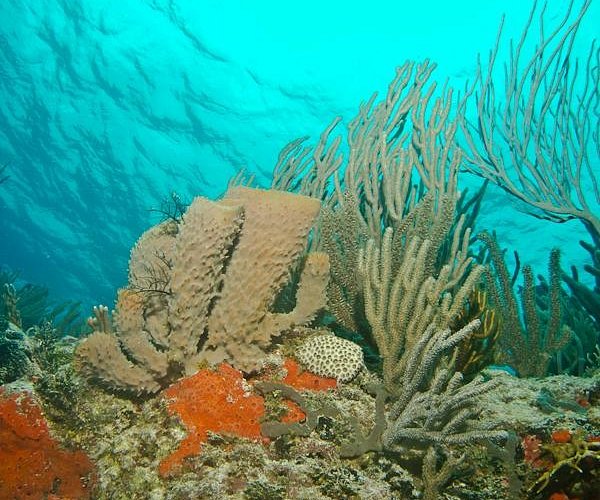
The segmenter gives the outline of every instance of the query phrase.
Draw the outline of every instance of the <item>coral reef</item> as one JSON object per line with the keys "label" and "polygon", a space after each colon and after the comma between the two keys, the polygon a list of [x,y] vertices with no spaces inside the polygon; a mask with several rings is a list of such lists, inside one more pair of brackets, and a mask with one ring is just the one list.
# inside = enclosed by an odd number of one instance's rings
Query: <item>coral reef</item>
{"label": "coral reef", "polygon": [[23,283],[19,278],[19,274],[0,267],[0,329],[4,329],[3,322],[7,321],[24,330],[40,325],[45,322],[51,322],[58,331],[60,336],[72,335],[77,336],[81,334],[83,327],[79,302],[67,301],[57,303],[49,299],[49,291],[46,287],[30,283]]}
{"label": "coral reef", "polygon": [[516,295],[501,251],[495,239],[484,231],[478,237],[488,249],[495,272],[495,277],[488,273],[488,285],[493,298],[494,305],[502,310],[502,329],[497,342],[497,357],[499,361],[508,363],[522,376],[543,376],[547,374],[549,364],[553,356],[567,345],[571,336],[570,330],[562,321],[562,307],[561,300],[559,251],[555,248],[551,253],[549,262],[548,307],[545,313],[537,307],[535,286],[531,267],[526,265],[523,269],[524,280],[521,304],[522,308],[522,315],[518,306],[519,302]]}
{"label": "coral reef", "polygon": [[286,372],[281,382],[299,390],[304,390],[302,389],[317,391],[331,389],[336,387],[337,383],[335,378],[316,375],[307,371],[302,371],[297,363],[290,359],[285,359],[283,366]]}
{"label": "coral reef", "polygon": [[[591,435],[586,437],[580,430],[574,435],[565,428],[552,432],[550,444],[540,446],[541,450],[537,463],[538,468],[546,469],[544,473],[529,487],[529,491],[540,493],[546,491],[567,490],[571,496],[577,495],[585,498],[596,493],[600,484],[600,436]],[[544,452],[552,457],[544,462]]]}
{"label": "coral reef", "polygon": [[562,278],[566,282],[570,289],[574,298],[587,312],[592,318],[597,329],[600,329],[600,237],[591,244],[581,241],[580,244],[590,255],[591,263],[583,267],[593,280],[593,285],[591,288],[582,283],[579,278],[579,274],[576,268],[571,267],[571,275],[563,274]]}
{"label": "coral reef", "polygon": [[80,387],[72,365],[73,351],[75,346],[73,337],[61,337],[59,331],[49,322],[44,322],[37,326],[31,327],[25,332],[12,323],[0,334],[0,385],[21,380],[28,378],[33,381],[37,393],[43,401],[52,401],[51,410],[57,409],[55,415],[67,419],[78,418],[71,408]]}
{"label": "coral reef", "polygon": [[[253,386],[244,379],[242,373],[223,362],[216,370],[204,369],[192,376],[183,379],[167,388],[161,395],[168,400],[168,411],[180,418],[188,430],[188,434],[176,451],[161,461],[159,471],[162,476],[167,476],[180,469],[185,458],[200,454],[202,444],[207,442],[210,433],[241,437],[266,442],[268,435],[264,433],[261,423],[266,415],[265,402],[262,396],[254,392]],[[322,378],[308,373],[299,374],[298,365],[291,360],[286,360],[284,366],[286,374],[282,381],[281,387],[315,390],[325,390],[335,386],[335,380]],[[307,415],[297,407],[288,404],[284,421],[288,423],[303,420]]]}
{"label": "coral reef", "polygon": [[[105,306],[96,307],[88,323],[95,331],[77,347],[74,364],[70,347],[50,324],[41,323],[0,342],[19,386],[30,373],[26,362],[43,372],[31,377],[53,430],[63,444],[84,449],[97,467],[97,498],[337,499],[342,498],[468,499],[589,497],[598,488],[600,381],[592,369],[589,379],[563,376],[542,379],[514,377],[502,367],[486,368],[492,361],[506,361],[523,376],[544,375],[565,345],[576,346],[576,365],[583,372],[582,325],[595,322],[595,290],[583,287],[576,273],[564,279],[572,293],[561,290],[559,252],[551,252],[548,278],[535,283],[532,268],[523,267],[522,311],[518,306],[518,294],[495,238],[482,232],[485,250],[475,254],[473,230],[487,182],[472,199],[458,192],[459,171],[471,168],[553,220],[581,219],[593,236],[598,234],[598,220],[585,197],[576,165],[566,162],[559,174],[574,184],[556,183],[555,144],[583,159],[582,143],[568,138],[572,126],[591,124],[585,114],[599,94],[587,86],[572,114],[565,112],[574,80],[563,78],[555,54],[569,56],[570,44],[589,2],[585,0],[576,21],[566,23],[573,6],[546,41],[558,44],[558,53],[538,48],[524,76],[532,77],[530,96],[550,99],[539,118],[510,100],[523,91],[519,84],[508,90],[507,113],[501,116],[487,109],[494,97],[491,79],[479,79],[458,103],[447,85],[441,91],[431,79],[435,64],[407,62],[398,69],[383,101],[372,97],[348,125],[347,149],[332,134],[340,119],[333,120],[313,149],[295,140],[281,152],[270,191],[240,185],[252,181],[239,174],[218,202],[199,197],[187,206],[174,193],[159,209],[165,219],[145,232],[130,253],[128,284],[119,291],[113,317]],[[0,395],[0,437],[10,445],[0,472],[9,496],[41,491],[43,495],[90,496],[79,476],[91,474],[91,463],[83,455],[73,477],[70,461],[81,456],[58,449],[33,398]],[[522,150],[507,136],[517,178],[509,176],[496,142],[474,139],[508,118],[507,129],[515,125],[536,145]],[[20,292],[11,280],[3,285],[3,315],[15,325],[25,323]],[[15,479],[22,451],[35,447],[38,462],[26,464],[40,483]],[[576,334],[568,334],[561,309],[570,299],[579,303]],[[325,326],[360,340],[374,358],[367,370],[361,346],[332,335]],[[465,121],[465,107],[475,99],[479,114],[478,131]],[[518,80],[520,47],[506,70]],[[597,250],[589,248],[594,264],[586,269],[597,278]],[[529,155],[534,149],[541,164],[531,171]],[[597,81],[592,65],[593,46],[585,73]],[[549,56],[549,74],[538,65]],[[558,128],[544,128],[553,114]],[[40,290],[30,289],[30,298],[41,297]],[[563,98],[553,102],[553,90]]]}
{"label": "coral reef", "polygon": [[590,254],[591,262],[583,267],[592,281],[591,286],[587,286],[580,278],[578,270],[572,265],[570,275],[563,273],[562,278],[571,292],[570,296],[565,296],[566,321],[573,331],[572,341],[570,346],[556,359],[557,371],[562,372],[568,370],[576,374],[582,375],[587,367],[592,367],[593,352],[600,347],[600,238],[596,238],[593,245],[580,240],[580,245]]}
{"label": "coral reef", "polygon": [[[567,493],[569,497],[592,498],[600,485],[600,478],[597,474],[597,447],[590,443],[597,436],[600,425],[599,397],[600,393],[600,377],[586,378],[563,375],[537,379],[520,379],[501,372],[486,371],[486,375],[495,378],[498,388],[482,396],[484,409],[480,417],[489,423],[493,422],[516,433],[521,444],[511,459],[517,461],[509,467],[516,469],[523,483],[520,497],[536,499],[548,498],[554,493]],[[574,466],[581,457],[583,461],[580,467],[570,467],[571,462]],[[581,454],[589,453],[596,456],[583,459]]]}
{"label": "coral reef", "polygon": [[466,338],[456,349],[453,361],[458,371],[468,378],[475,375],[494,362],[496,343],[502,330],[502,315],[497,308],[490,305],[489,294],[481,284],[473,289],[462,310],[451,325],[453,329],[457,330],[465,326],[475,319],[479,319],[481,323],[480,329],[472,335]]}
{"label": "coral reef", "polygon": [[272,306],[294,267],[302,257],[308,233],[319,210],[319,202],[307,197],[280,192],[234,187],[217,203],[198,197],[191,204],[179,225],[171,220],[147,230],[131,252],[129,286],[119,292],[113,326],[106,308],[96,308],[91,324],[96,331],[77,349],[78,361],[84,373],[117,390],[153,393],[182,375],[194,373],[202,362],[214,364],[225,361],[248,373],[259,369],[275,338],[292,327],[310,322],[326,303],[325,290],[330,272],[326,254],[312,252],[305,256],[293,310],[285,312],[272,311]]}
{"label": "coral reef", "polygon": [[0,385],[5,383],[12,382],[27,374],[31,374],[35,373],[35,368],[32,362],[32,355],[31,346],[24,332],[14,324],[9,323],[6,329],[0,332]]}
{"label": "coral reef", "polygon": [[[428,490],[442,499],[444,494],[460,498],[526,498],[526,491],[547,469],[531,469],[520,457],[520,449],[469,441],[463,445],[426,447],[410,439],[399,441],[391,451],[381,448],[381,432],[389,424],[380,416],[391,416],[380,406],[387,396],[374,398],[368,387],[379,383],[374,375],[363,373],[348,384],[339,384],[333,379],[322,379],[308,372],[300,372],[298,363],[288,359],[282,364],[270,365],[258,378],[244,379],[239,371],[224,365],[216,371],[204,370],[177,383],[157,397],[137,403],[86,385],[78,392],[71,409],[80,419],[68,421],[59,416],[52,428],[71,447],[83,447],[98,468],[98,486],[93,498],[182,498],[211,496],[231,499],[271,493],[282,498],[310,498],[333,499],[354,496],[369,498],[422,498],[420,491]],[[600,424],[598,380],[559,376],[551,379],[520,379],[499,371],[485,371],[483,377],[495,381],[484,393],[466,399],[479,405],[478,423],[470,429],[507,428],[521,436],[539,436],[540,447],[551,441],[551,433],[558,429],[583,429],[589,436]],[[428,408],[430,418],[446,414],[442,407],[464,401],[442,391],[439,398],[425,386],[420,399],[432,402],[430,406],[407,404],[406,417],[413,416],[412,427],[435,438],[435,428],[421,428],[420,408]],[[197,441],[166,472],[166,465],[187,441]],[[566,487],[564,471],[554,476],[548,491]],[[46,415],[56,415],[52,401],[46,401]],[[375,415],[379,420],[379,436],[371,432]],[[518,486],[506,482],[517,471]],[[571,480],[577,483],[583,477],[572,470]],[[242,437],[244,429],[253,429],[250,439]],[[248,411],[238,411],[249,401]],[[468,463],[472,474],[464,475]],[[264,420],[255,418],[258,413],[264,414]]]}

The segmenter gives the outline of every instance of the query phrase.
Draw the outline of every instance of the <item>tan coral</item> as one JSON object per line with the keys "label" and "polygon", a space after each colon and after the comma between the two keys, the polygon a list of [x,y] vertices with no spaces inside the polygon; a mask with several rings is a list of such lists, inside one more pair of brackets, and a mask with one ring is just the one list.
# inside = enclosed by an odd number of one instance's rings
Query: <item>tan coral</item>
{"label": "tan coral", "polygon": [[329,275],[329,262],[326,254],[308,254],[300,277],[294,310],[287,313],[272,312],[272,308],[280,291],[286,284],[305,251],[308,235],[320,208],[319,200],[284,192],[235,187],[221,200],[216,202],[196,197],[179,225],[173,222],[162,223],[145,232],[131,252],[129,286],[119,292],[115,320],[116,331],[112,333],[105,309],[91,322],[97,331],[78,348],[78,358],[86,373],[118,389],[154,392],[177,377],[194,372],[202,361],[216,363],[224,360],[247,372],[259,369],[275,337],[294,326],[309,323],[326,303],[325,292]]}

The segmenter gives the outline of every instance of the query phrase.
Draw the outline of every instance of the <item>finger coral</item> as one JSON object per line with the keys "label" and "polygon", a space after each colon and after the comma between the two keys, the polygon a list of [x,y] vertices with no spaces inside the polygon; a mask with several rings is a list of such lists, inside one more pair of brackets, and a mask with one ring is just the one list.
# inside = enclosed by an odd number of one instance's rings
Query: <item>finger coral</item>
{"label": "finger coral", "polygon": [[245,372],[258,371],[275,337],[295,326],[309,323],[326,303],[326,291],[329,274],[329,260],[326,254],[313,252],[306,256],[298,284],[294,309],[286,312],[273,311],[275,302],[305,252],[307,238],[320,209],[318,199],[279,191],[234,187],[220,200],[215,202],[199,197],[194,200],[179,223],[171,220],[153,227],[144,233],[131,252],[128,286],[119,291],[113,322],[106,308],[97,308],[91,323],[95,331],[78,349],[78,364],[85,374],[114,390],[142,393],[156,392],[183,375],[192,375],[203,361],[215,365],[224,361]]}
{"label": "finger coral", "polygon": [[40,408],[30,396],[23,394],[7,394],[0,389],[0,498],[22,499],[39,498],[75,498],[80,499],[89,498],[91,486],[87,483],[93,479],[93,466],[86,454],[80,451],[74,452],[62,450],[50,435],[49,430]]}

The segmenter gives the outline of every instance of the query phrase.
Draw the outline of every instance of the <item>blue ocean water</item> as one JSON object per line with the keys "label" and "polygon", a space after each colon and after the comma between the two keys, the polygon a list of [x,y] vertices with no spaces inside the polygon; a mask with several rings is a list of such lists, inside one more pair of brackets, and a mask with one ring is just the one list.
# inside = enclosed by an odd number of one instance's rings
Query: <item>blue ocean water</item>
{"label": "blue ocean water", "polygon": [[[260,184],[267,185],[278,151],[290,140],[307,134],[314,138],[338,114],[347,122],[374,90],[384,91],[396,67],[408,59],[437,61],[436,79],[461,88],[474,73],[477,53],[486,54],[493,44],[501,13],[506,13],[505,37],[518,36],[532,2],[513,1],[403,2],[379,0],[368,2],[274,2],[163,0],[100,1],[3,0],[0,4],[0,165],[5,164],[9,180],[0,185],[0,264],[20,271],[23,279],[49,287],[54,296],[82,300],[84,304],[113,303],[116,289],[125,283],[129,250],[142,231],[158,219],[148,210],[173,190],[188,199],[195,195],[217,196],[225,189],[228,179],[243,167],[256,174]],[[502,246],[518,250],[523,261],[545,270],[549,248],[560,246],[565,264],[583,265],[588,257],[577,244],[587,233],[577,221],[561,225],[529,217],[504,193],[491,189],[483,206],[479,226],[496,230]],[[600,34],[600,4],[593,1],[578,38],[582,48]],[[554,0],[548,6],[551,17],[565,2]],[[478,185],[478,179],[466,177],[464,183]]]}

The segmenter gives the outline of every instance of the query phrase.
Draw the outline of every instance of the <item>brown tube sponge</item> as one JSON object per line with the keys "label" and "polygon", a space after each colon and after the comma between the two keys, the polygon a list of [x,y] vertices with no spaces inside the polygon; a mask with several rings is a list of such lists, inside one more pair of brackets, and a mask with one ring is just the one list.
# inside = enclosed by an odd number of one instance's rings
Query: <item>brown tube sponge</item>
{"label": "brown tube sponge", "polygon": [[215,202],[199,197],[194,200],[179,223],[172,221],[159,224],[144,233],[131,252],[128,287],[119,291],[114,320],[114,333],[106,308],[95,309],[96,318],[90,321],[96,332],[81,344],[77,354],[85,373],[117,389],[154,393],[181,375],[194,373],[201,362],[216,363],[225,361],[246,372],[258,370],[273,343],[273,339],[292,327],[310,322],[326,303],[326,290],[329,274],[329,261],[326,254],[312,253],[306,256],[297,291],[295,309],[286,313],[273,312],[274,303],[304,255],[309,233],[320,209],[320,201],[305,196],[278,191],[236,187],[229,190],[223,199]]}
{"label": "brown tube sponge", "polygon": [[[291,270],[300,258],[306,246],[308,234],[320,209],[319,200],[276,190],[265,191],[236,186],[228,192],[222,203],[244,206],[245,217],[239,241],[228,265],[221,295],[210,316],[208,323],[209,338],[202,356],[214,363],[226,361],[243,371],[249,372],[258,369],[265,354],[264,350],[272,343],[272,337],[277,336],[295,324],[303,324],[311,320],[319,309],[325,306],[325,291],[329,269],[327,256],[310,259],[301,280],[310,274],[305,285],[300,285],[311,289],[301,295],[305,303],[299,303],[291,314],[272,314],[270,310],[279,292],[289,279]],[[316,263],[320,258],[320,279],[316,279],[315,271]]]}

